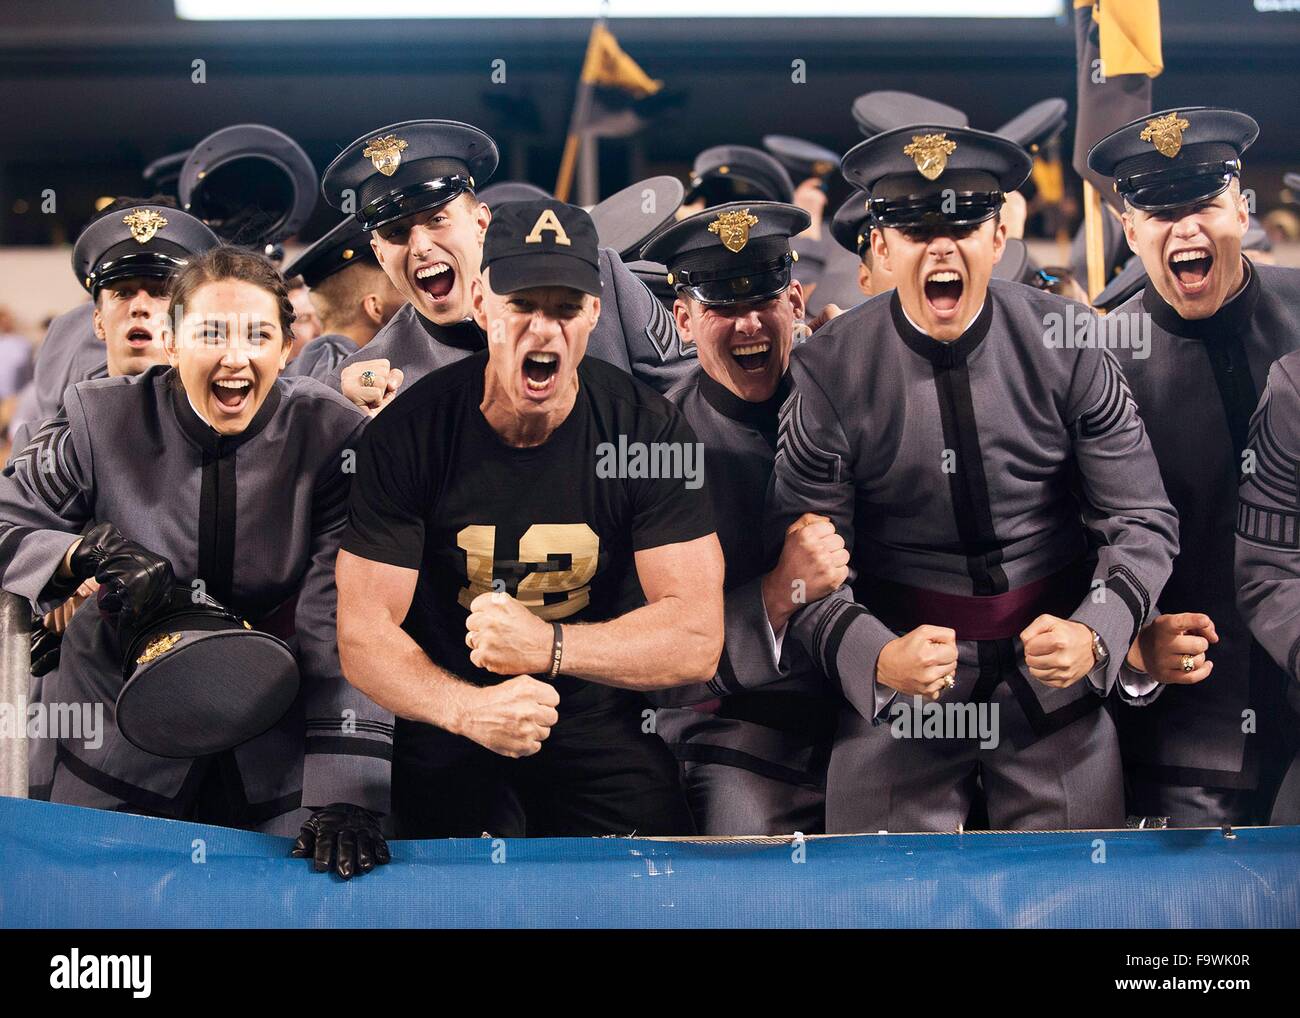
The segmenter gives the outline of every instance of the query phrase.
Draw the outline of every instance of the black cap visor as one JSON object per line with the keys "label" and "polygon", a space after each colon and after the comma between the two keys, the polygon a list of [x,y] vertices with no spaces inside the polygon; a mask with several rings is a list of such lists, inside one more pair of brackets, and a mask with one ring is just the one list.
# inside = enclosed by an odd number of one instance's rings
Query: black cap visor
{"label": "black cap visor", "polygon": [[470,179],[459,174],[439,177],[393,190],[374,199],[362,207],[357,213],[357,220],[362,230],[373,231],[405,217],[442,206],[464,193],[472,191]]}
{"label": "black cap visor", "polygon": [[149,278],[168,279],[187,264],[187,258],[158,251],[141,251],[99,263],[91,273],[87,288],[95,298],[104,286],[115,281],[128,278]]}
{"label": "black cap visor", "polygon": [[742,269],[730,269],[716,272],[679,270],[674,273],[674,283],[678,289],[704,305],[715,306],[765,301],[777,296],[790,286],[792,255],[787,252],[773,260],[750,264]]}
{"label": "black cap visor", "polygon": [[1174,167],[1116,178],[1115,189],[1135,208],[1152,212],[1164,211],[1212,199],[1225,191],[1240,170],[1240,160],[1220,160]]}
{"label": "black cap visor", "polygon": [[692,187],[683,198],[683,204],[689,204],[703,197],[707,207],[739,201],[754,200],[776,200],[773,185],[769,182],[749,177],[742,173],[734,171],[726,175],[712,174],[695,180]]}
{"label": "black cap visor", "polygon": [[544,287],[566,287],[598,297],[602,294],[599,267],[581,258],[557,252],[547,252],[497,257],[484,267],[489,270],[488,283],[492,291],[502,296],[528,289]]}
{"label": "black cap visor", "polygon": [[876,226],[908,229],[936,227],[971,227],[979,225],[996,215],[1004,201],[1002,191],[986,192],[953,192],[947,195],[938,193],[922,197],[872,198],[867,204]]}

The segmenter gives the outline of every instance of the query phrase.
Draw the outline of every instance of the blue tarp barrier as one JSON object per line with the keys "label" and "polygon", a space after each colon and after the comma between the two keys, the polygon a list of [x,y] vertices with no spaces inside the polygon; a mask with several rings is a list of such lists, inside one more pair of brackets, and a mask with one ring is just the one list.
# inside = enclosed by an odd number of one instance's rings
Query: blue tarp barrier
{"label": "blue tarp barrier", "polygon": [[808,839],[802,846],[776,842],[702,842],[608,839],[399,841],[392,843],[393,863],[348,883],[310,872],[307,861],[288,858],[290,840],[240,831],[0,797],[0,927],[989,927],[1295,927],[1300,924],[1300,827],[1239,829],[1231,839],[1217,830],[938,835],[878,835]]}

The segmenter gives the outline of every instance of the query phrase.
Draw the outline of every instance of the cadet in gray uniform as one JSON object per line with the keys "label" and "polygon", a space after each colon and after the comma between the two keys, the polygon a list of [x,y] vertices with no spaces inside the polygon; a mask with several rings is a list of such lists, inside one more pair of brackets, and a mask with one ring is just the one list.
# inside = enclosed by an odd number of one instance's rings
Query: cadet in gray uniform
{"label": "cadet in gray uniform", "polygon": [[804,289],[809,318],[816,318],[827,304],[845,307],[858,303],[860,294],[856,284],[858,260],[845,252],[836,242],[828,227],[826,211],[831,177],[838,177],[840,158],[837,153],[803,139],[781,135],[767,135],[762,139],[764,148],[778,160],[796,183],[792,202],[808,213],[811,219],[810,226],[791,243],[798,256],[796,274]]}
{"label": "cadet in gray uniform", "polygon": [[88,301],[58,316],[50,322],[43,342],[36,353],[30,405],[21,400],[10,426],[14,449],[19,449],[27,443],[34,428],[57,413],[63,393],[69,384],[83,380],[103,371],[105,358],[103,345],[96,337],[93,324],[94,306]]}
{"label": "cadet in gray uniform", "polygon": [[[469,286],[480,270],[483,239],[492,212],[474,194],[497,166],[497,148],[491,138],[472,126],[444,120],[421,120],[392,125],[352,142],[328,167],[321,184],[328,203],[342,211],[354,211],[359,227],[371,233],[372,249],[395,288],[410,302],[360,351],[345,360],[331,383],[355,402],[375,411],[388,403],[403,383],[407,386],[432,371],[485,348],[485,338],[470,317]],[[604,312],[589,339],[589,354],[627,371],[662,392],[690,372],[694,362],[684,355],[670,316],[611,250],[600,254]]]}
{"label": "cadet in gray uniform", "polygon": [[1005,236],[997,217],[1004,193],[1021,185],[1031,166],[1024,150],[993,134],[923,123],[877,135],[845,155],[844,175],[871,194],[873,255],[893,271],[897,288],[843,313],[791,356],[792,394],[783,409],[769,526],[774,534],[807,511],[828,515],[852,552],[852,586],[798,612],[790,627],[846,696],[827,779],[827,831],[952,831],[966,822],[981,781],[989,825],[1000,830],[1116,827],[1124,818],[1118,739],[1103,701],[1115,684],[1120,663],[1164,584],[1177,548],[1177,521],[1160,484],[1156,462],[1115,358],[1102,349],[1071,349],[1050,341],[1053,325],[1091,312],[1051,294],[989,278]]}
{"label": "cadet in gray uniform", "polygon": [[348,216],[298,256],[285,270],[286,278],[301,277],[310,291],[310,300],[321,320],[324,333],[309,343],[285,368],[285,376],[309,376],[327,384],[341,362],[370,342],[382,327],[392,320],[405,302],[380,268],[370,247],[368,234],[358,227],[354,217]]}
{"label": "cadet in gray uniform", "polygon": [[704,447],[715,518],[726,562],[725,643],[717,676],[710,683],[660,699],[657,728],[682,763],[686,791],[700,832],[713,835],[817,833],[824,831],[824,783],[836,713],[835,701],[825,694],[823,677],[797,643],[783,639],[796,581],[806,603],[836,590],[847,575],[848,552],[828,520],[810,515],[801,518],[785,536],[778,563],[766,562],[759,521],[772,475],[779,409],[789,389],[786,375],[796,322],[803,318],[802,286],[791,278],[792,241],[809,223],[807,212],[786,203],[754,202],[719,205],[677,222],[656,235],[643,249],[646,259],[664,262],[678,292],[674,310],[680,334],[699,349],[701,370],[667,395],[683,412]]}
{"label": "cadet in gray uniform", "polygon": [[[874,261],[871,249],[871,236],[873,228],[869,206],[869,196],[865,191],[856,190],[835,212],[830,227],[832,236],[845,250],[853,252],[858,258],[856,273],[857,286],[863,296],[870,297],[894,288],[893,277],[884,266]],[[861,301],[847,301],[845,306],[851,306]]]}
{"label": "cadet in gray uniform", "polygon": [[[108,208],[81,233],[73,249],[73,269],[92,298],[86,306],[96,362],[87,356],[63,357],[79,347],[75,332],[67,332],[57,361],[44,364],[49,371],[58,365],[74,374],[69,384],[92,378],[133,376],[167,360],[162,340],[168,328],[167,307],[173,276],[193,257],[217,245],[219,239],[199,220],[174,208],[138,199],[120,199]],[[57,665],[60,631],[84,598],[77,594],[33,626],[32,702],[42,702],[45,687],[54,680],[46,674]],[[33,740],[29,749],[30,796],[47,799],[54,766],[54,746],[50,740]],[[33,422],[16,437],[12,455],[18,457],[45,422],[63,413],[60,400],[46,420]],[[71,323],[79,320],[82,307],[61,317]]]}
{"label": "cadet in gray uniform", "polygon": [[1129,660],[1167,688],[1146,708],[1118,712],[1133,814],[1167,817],[1175,827],[1250,823],[1266,744],[1275,735],[1286,679],[1255,642],[1237,609],[1232,564],[1234,524],[1248,537],[1267,537],[1267,514],[1250,523],[1239,512],[1237,492],[1252,414],[1274,360],[1300,347],[1300,271],[1253,263],[1241,253],[1249,218],[1239,181],[1241,155],[1259,134],[1256,122],[1244,113],[1210,108],[1184,108],[1152,114],[1126,125],[1099,142],[1089,154],[1090,169],[1113,178],[1125,205],[1124,222],[1128,243],[1141,259],[1149,283],[1109,317],[1147,345],[1117,352],[1151,440],[1166,489],[1178,513],[1182,548],[1158,604],[1159,615],[1144,631]]}
{"label": "cadet in gray uniform", "polygon": [[[109,205],[82,231],[73,250],[72,265],[77,280],[93,299],[53,319],[36,359],[34,385],[34,412],[12,424],[13,449],[22,449],[40,424],[58,413],[63,393],[70,384],[92,378],[136,373],[165,360],[158,335],[131,337],[134,328],[145,334],[156,332],[161,322],[141,320],[160,317],[166,304],[168,278],[184,260],[185,251],[176,249],[183,237],[202,245],[191,254],[217,244],[217,236],[187,213],[178,211],[169,199],[120,198]],[[102,277],[96,283],[90,276],[91,262],[106,253],[101,241],[107,238],[122,246],[117,255],[132,254],[133,259],[119,267],[148,263],[146,270],[137,276],[114,271],[111,287],[105,289]],[[122,221],[137,208],[153,210],[175,225],[155,237],[142,231],[136,241]],[[146,290],[134,284],[149,280]]]}
{"label": "cadet in gray uniform", "polygon": [[1249,448],[1254,468],[1243,473],[1238,506],[1235,554],[1239,609],[1254,637],[1283,672],[1286,704],[1274,722],[1280,736],[1276,741],[1276,765],[1261,775],[1260,819],[1272,824],[1300,824],[1300,671],[1300,482],[1300,352],[1291,352],[1272,365],[1260,404],[1250,424]]}
{"label": "cadet in gray uniform", "polygon": [[337,661],[333,561],[346,518],[347,475],[344,456],[358,441],[366,416],[315,380],[277,378],[289,351],[291,316],[283,280],[267,260],[239,249],[216,248],[191,263],[174,284],[172,311],[184,307],[184,325],[167,339],[172,368],[156,367],[139,376],[84,382],[67,390],[64,415],[43,425],[29,446],[12,459],[0,482],[0,583],[44,610],[92,572],[105,582],[101,566],[124,540],[136,561],[168,566],[181,584],[201,591],[295,649],[303,682],[298,702],[272,730],[219,757],[167,759],[141,751],[119,734],[111,707],[122,684],[122,649],[92,603],[79,608],[65,634],[59,668],[44,692],[48,702],[108,703],[101,743],[59,740],[50,800],[91,807],[214,822],[292,835],[313,810],[343,806],[387,812],[393,718],[345,682]]}

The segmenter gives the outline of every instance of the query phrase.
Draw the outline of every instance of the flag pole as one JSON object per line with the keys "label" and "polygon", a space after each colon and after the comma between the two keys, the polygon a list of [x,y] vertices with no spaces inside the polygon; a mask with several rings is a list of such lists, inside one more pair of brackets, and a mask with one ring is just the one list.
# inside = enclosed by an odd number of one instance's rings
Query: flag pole
{"label": "flag pole", "polygon": [[1087,289],[1089,300],[1093,301],[1105,286],[1104,213],[1100,191],[1089,181],[1084,180],[1085,247],[1087,272]]}
{"label": "flag pole", "polygon": [[592,99],[591,64],[594,58],[598,34],[605,21],[603,13],[593,24],[585,53],[574,105],[554,193],[556,198],[568,202],[581,140],[578,125],[585,123],[589,116]]}

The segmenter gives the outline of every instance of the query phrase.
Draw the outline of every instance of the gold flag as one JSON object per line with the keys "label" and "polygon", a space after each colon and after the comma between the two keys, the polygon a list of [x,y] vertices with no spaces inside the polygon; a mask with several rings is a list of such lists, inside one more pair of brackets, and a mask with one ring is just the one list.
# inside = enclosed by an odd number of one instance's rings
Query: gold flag
{"label": "gold flag", "polygon": [[1064,197],[1064,176],[1061,161],[1057,158],[1046,159],[1038,155],[1033,161],[1032,177],[1039,195],[1046,205],[1058,205]]}
{"label": "gold flag", "polygon": [[662,87],[662,81],[651,79],[633,59],[623,51],[614,36],[603,23],[598,22],[593,28],[581,74],[582,81],[593,85],[618,88],[628,92],[638,99],[657,93]]}
{"label": "gold flag", "polygon": [[1163,68],[1161,41],[1159,0],[1074,0],[1074,8],[1090,7],[1099,27],[1099,47],[1103,73],[1108,77],[1132,74],[1144,74],[1150,77],[1158,76]]}

